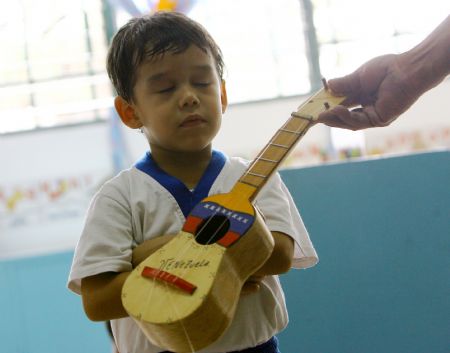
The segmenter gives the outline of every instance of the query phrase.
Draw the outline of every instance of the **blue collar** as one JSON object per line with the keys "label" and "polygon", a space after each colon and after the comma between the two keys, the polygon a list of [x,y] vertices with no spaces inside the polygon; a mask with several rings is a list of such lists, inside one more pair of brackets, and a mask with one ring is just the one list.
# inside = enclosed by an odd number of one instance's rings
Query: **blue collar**
{"label": "blue collar", "polygon": [[166,190],[170,192],[177,202],[185,217],[189,214],[194,207],[203,199],[207,197],[212,185],[221,171],[226,162],[226,158],[221,152],[213,150],[211,160],[199,182],[193,191],[191,191],[177,178],[168,174],[159,167],[153,159],[150,152],[147,152],[143,158],[135,164],[135,167],[153,178],[163,186]]}

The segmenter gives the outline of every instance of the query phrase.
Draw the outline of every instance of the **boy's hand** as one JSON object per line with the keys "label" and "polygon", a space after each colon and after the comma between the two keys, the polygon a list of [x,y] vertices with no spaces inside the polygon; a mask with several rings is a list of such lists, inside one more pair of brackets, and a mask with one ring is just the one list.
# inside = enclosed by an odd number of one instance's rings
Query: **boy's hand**
{"label": "boy's hand", "polygon": [[260,289],[261,283],[265,276],[259,275],[253,275],[245,282],[241,291],[241,295],[245,295],[256,292]]}
{"label": "boy's hand", "polygon": [[240,295],[245,295],[256,292],[260,289],[261,283],[266,275],[276,275],[284,273],[288,271],[292,264],[294,249],[294,242],[291,237],[283,233],[273,231],[272,235],[274,239],[275,245],[271,255],[267,261],[251,276],[248,279],[244,284]]}
{"label": "boy's hand", "polygon": [[133,249],[132,256],[132,264],[133,268],[137,267],[140,263],[157,250],[173,239],[177,235],[162,235],[164,236],[155,237],[147,240],[142,243]]}

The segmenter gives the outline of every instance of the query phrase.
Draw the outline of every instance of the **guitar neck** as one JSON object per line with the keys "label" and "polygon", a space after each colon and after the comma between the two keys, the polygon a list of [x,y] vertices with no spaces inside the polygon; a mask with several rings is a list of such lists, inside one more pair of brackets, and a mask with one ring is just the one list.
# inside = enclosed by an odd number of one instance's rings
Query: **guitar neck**
{"label": "guitar neck", "polygon": [[292,113],[290,117],[287,121],[275,134],[254,160],[238,181],[232,191],[238,192],[243,196],[251,201],[254,200],[261,189],[272,175],[279,167],[296,145],[318,118],[319,114],[342,103],[345,97],[341,97],[333,96],[325,87],[306,100],[303,104],[298,107],[297,111]]}

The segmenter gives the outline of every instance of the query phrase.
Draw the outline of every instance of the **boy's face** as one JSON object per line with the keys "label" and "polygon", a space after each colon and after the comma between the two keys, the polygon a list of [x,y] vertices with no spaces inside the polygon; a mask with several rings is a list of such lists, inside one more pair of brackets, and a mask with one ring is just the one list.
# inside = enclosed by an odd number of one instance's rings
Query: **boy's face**
{"label": "boy's face", "polygon": [[162,56],[153,59],[140,65],[137,72],[137,79],[134,89],[134,102],[131,106],[150,144],[152,152],[161,149],[172,152],[195,152],[200,151],[210,146],[220,127],[222,114],[225,110],[227,102],[225,88],[218,75],[213,57],[192,44],[186,51],[176,54],[169,52]]}

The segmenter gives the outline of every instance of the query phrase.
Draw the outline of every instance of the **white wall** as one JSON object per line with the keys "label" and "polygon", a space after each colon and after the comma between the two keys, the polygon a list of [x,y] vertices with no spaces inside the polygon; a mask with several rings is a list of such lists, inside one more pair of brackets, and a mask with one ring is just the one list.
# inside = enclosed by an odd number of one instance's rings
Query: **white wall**
{"label": "white wall", "polygon": [[[378,148],[387,150],[391,153],[397,153],[408,152],[412,150],[430,149],[443,147],[450,148],[450,76],[445,81],[425,94],[405,113],[388,127],[380,129],[371,129],[365,130],[365,136],[368,150]],[[390,144],[390,148],[386,147]]]}
{"label": "white wall", "polygon": [[[0,258],[30,255],[73,248],[80,233],[86,208],[93,193],[104,180],[113,174],[109,125],[105,122],[78,126],[0,136]],[[450,146],[450,135],[444,136],[450,129],[450,79],[424,95],[408,112],[389,127],[364,131],[367,143],[366,149],[386,150],[387,145],[395,147],[390,152],[404,152],[421,146],[414,146],[414,138],[421,134],[430,139],[429,147]],[[254,157],[288,118],[305,97],[296,97],[285,99],[230,106],[224,117],[222,130],[216,140],[215,147],[229,154]],[[317,163],[321,161],[316,148],[329,149],[330,130],[323,126],[314,126],[298,145],[293,155],[299,156],[302,164]],[[130,156],[130,163],[143,155],[148,146],[141,133],[124,129],[125,144]],[[402,133],[406,142],[396,147],[392,141]],[[432,141],[431,136],[440,135]]]}

